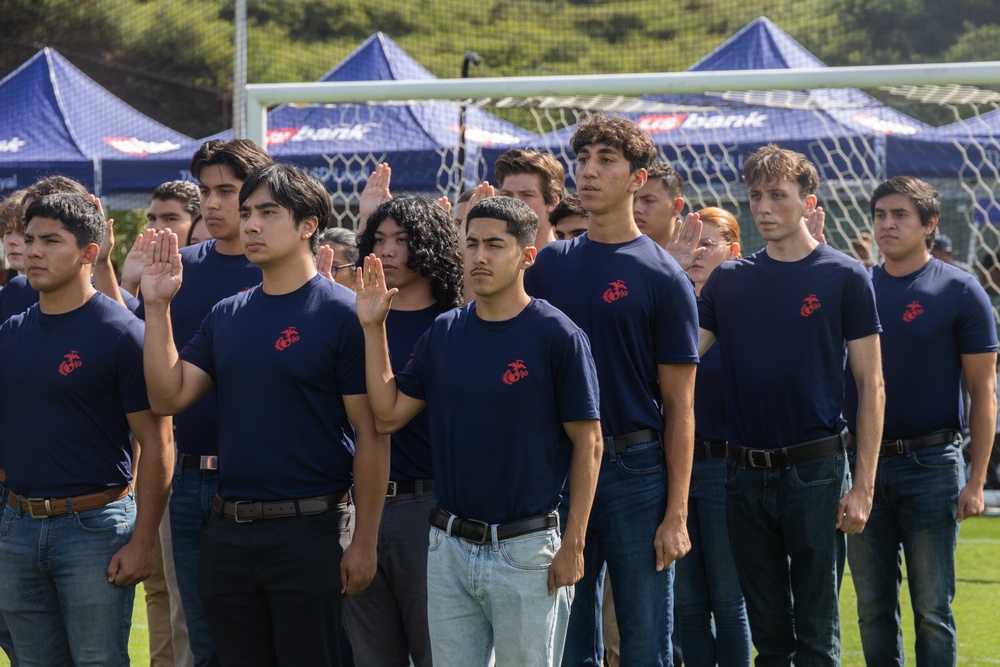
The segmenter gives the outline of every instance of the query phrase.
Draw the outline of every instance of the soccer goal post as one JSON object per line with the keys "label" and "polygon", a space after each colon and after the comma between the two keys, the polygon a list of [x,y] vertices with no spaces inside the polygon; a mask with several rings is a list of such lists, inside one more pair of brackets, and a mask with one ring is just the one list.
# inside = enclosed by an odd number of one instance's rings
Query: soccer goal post
{"label": "soccer goal post", "polygon": [[[313,143],[320,155],[308,168],[328,185],[341,226],[354,227],[353,211],[369,174],[379,162],[388,161],[393,170],[393,190],[454,198],[473,183],[492,178],[492,162],[509,147],[528,147],[553,153],[567,169],[567,192],[574,191],[574,157],[568,145],[575,123],[596,110],[612,111],[634,120],[653,137],[662,158],[683,176],[688,207],[722,206],[738,216],[748,252],[762,245],[751,220],[741,176],[743,159],[763,143],[774,142],[806,154],[821,172],[819,200],[827,213],[827,242],[862,259],[877,260],[877,247],[872,246],[868,198],[879,182],[893,175],[914,175],[937,187],[942,199],[941,229],[951,258],[981,280],[996,305],[1000,304],[1000,204],[995,193],[1000,189],[1000,94],[983,87],[1000,83],[1000,62],[946,64],[575,76],[450,79],[332,83],[254,84],[246,86],[248,135],[280,158],[290,146],[292,161]],[[311,120],[268,128],[268,109],[278,104],[312,109]],[[432,145],[417,145],[415,134],[433,134],[435,122],[445,136]],[[331,140],[351,148],[323,152]],[[407,128],[415,117],[418,129]]]}

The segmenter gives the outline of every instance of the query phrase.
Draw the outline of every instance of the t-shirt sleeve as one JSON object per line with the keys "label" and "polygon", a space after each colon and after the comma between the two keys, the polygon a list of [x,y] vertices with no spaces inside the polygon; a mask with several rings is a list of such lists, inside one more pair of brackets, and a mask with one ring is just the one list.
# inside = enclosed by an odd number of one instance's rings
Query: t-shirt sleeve
{"label": "t-shirt sleeve", "polygon": [[957,330],[955,333],[961,354],[974,354],[998,351],[996,324],[991,304],[985,290],[970,278],[965,284],[961,299],[960,315],[956,325]]}
{"label": "t-shirt sleeve", "polygon": [[119,338],[116,350],[116,362],[118,369],[118,389],[121,402],[125,412],[130,413],[146,410],[150,407],[148,399],[143,367],[143,349],[144,325],[140,320],[134,319],[125,326]]}
{"label": "t-shirt sleeve", "polygon": [[852,272],[847,281],[842,304],[842,317],[844,338],[849,341],[858,339],[882,332],[878,316],[875,299],[874,289],[870,275],[860,262],[856,262]]}
{"label": "t-shirt sleeve", "polygon": [[192,338],[181,350],[179,354],[180,359],[190,363],[209,374],[213,383],[217,384],[214,359],[212,352],[212,345],[215,322],[216,306],[209,313],[204,319]]}
{"label": "t-shirt sleeve", "polygon": [[685,273],[676,273],[671,278],[671,282],[660,298],[656,310],[654,335],[655,359],[657,364],[690,364],[698,362],[699,318],[693,285]]}
{"label": "t-shirt sleeve", "polygon": [[424,371],[430,345],[431,337],[434,325],[422,334],[415,345],[410,360],[400,372],[395,374],[396,385],[399,391],[413,398],[424,401],[426,400],[426,392],[424,382]]}
{"label": "t-shirt sleeve", "polygon": [[344,318],[340,331],[337,353],[337,381],[343,395],[367,394],[364,361],[364,334],[354,309]]}
{"label": "t-shirt sleeve", "polygon": [[589,340],[583,331],[577,330],[570,335],[569,340],[557,342],[554,357],[555,361],[554,376],[560,423],[585,420],[600,420],[599,386],[595,364],[592,354]]}

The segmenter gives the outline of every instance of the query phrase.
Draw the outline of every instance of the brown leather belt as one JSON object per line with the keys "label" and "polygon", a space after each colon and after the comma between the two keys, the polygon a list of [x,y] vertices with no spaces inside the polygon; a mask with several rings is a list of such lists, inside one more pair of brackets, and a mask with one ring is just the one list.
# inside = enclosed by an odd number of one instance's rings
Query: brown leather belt
{"label": "brown leather belt", "polygon": [[342,494],[335,494],[299,499],[268,501],[240,500],[223,500],[220,496],[216,496],[213,501],[213,511],[239,523],[247,523],[257,520],[319,514],[325,512],[334,506],[346,504],[349,500],[349,491]]}
{"label": "brown leather belt", "polygon": [[17,509],[33,518],[45,518],[101,508],[126,496],[131,488],[127,485],[114,487],[102,492],[66,498],[45,499],[41,498],[23,498],[11,491],[8,497],[8,506]]}
{"label": "brown leather belt", "polygon": [[[484,544],[490,540],[492,531],[490,524],[477,520],[463,519],[453,515],[438,504],[433,508],[429,517],[430,524],[434,527],[476,544]],[[513,521],[497,525],[496,532],[498,542],[529,533],[556,528],[559,524],[558,514],[553,513]]]}
{"label": "brown leather belt", "polygon": [[[954,442],[959,436],[958,432],[952,429],[934,432],[913,438],[905,439],[885,439],[880,442],[879,457],[907,454],[931,447]],[[857,440],[855,434],[847,434],[847,441],[848,445],[856,447]]]}
{"label": "brown leather belt", "polygon": [[727,446],[727,458],[746,468],[789,468],[791,464],[811,460],[843,451],[844,447],[844,437],[842,433],[824,438],[788,447],[770,450],[742,448],[731,444]]}

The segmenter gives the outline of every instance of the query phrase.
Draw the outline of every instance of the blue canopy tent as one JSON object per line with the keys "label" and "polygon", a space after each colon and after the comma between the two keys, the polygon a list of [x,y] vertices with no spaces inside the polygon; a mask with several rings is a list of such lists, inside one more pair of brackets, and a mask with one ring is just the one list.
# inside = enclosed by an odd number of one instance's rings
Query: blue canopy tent
{"label": "blue canopy tent", "polygon": [[[507,146],[529,142],[537,135],[498,118],[473,105],[467,107],[465,136],[468,159],[465,174],[457,175],[455,165],[460,133],[460,109],[459,104],[433,101],[386,104],[345,103],[337,104],[279,105],[268,113],[268,149],[275,159],[293,162],[309,170],[325,184],[330,191],[344,194],[359,193],[379,162],[387,162],[393,169],[392,190],[442,194],[473,182],[477,176],[475,165],[479,147],[489,145]],[[376,33],[319,80],[327,82],[431,79],[436,78],[383,33]],[[232,138],[232,132],[228,131],[210,138]]]}
{"label": "blue canopy tent", "polygon": [[[889,144],[889,163],[891,174],[905,174],[927,179],[946,179],[975,180],[985,175],[995,177],[1000,169],[1000,109],[935,128],[929,133],[913,137],[893,137]],[[992,212],[988,218],[995,221],[997,214]]]}
{"label": "blue canopy tent", "polygon": [[[98,195],[151,190],[159,181],[151,186],[136,179],[136,172],[144,162],[191,145],[193,140],[162,125],[133,109],[85,75],[52,49],[44,48],[0,82],[0,198],[16,189],[26,187],[42,176],[59,173],[79,180]],[[132,166],[123,170],[106,169],[107,161],[125,157]]]}
{"label": "blue canopy tent", "polygon": [[[815,163],[825,181],[842,182],[883,178],[885,171],[885,137],[896,134],[917,135],[931,131],[930,126],[900,113],[856,89],[818,89],[806,91],[764,91],[724,93],[644,95],[619,112],[650,132],[663,158],[672,164],[687,182],[698,185],[713,183],[739,183],[745,158],[762,145],[773,142],[805,154]],[[688,71],[806,68],[824,67],[823,63],[768,19],[760,16],[691,67]],[[576,127],[571,127],[546,135],[538,145],[559,153],[564,150]]]}

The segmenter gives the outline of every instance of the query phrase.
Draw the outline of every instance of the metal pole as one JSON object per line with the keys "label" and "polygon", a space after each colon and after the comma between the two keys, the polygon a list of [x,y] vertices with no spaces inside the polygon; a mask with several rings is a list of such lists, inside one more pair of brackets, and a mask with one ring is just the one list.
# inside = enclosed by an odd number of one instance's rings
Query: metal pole
{"label": "metal pole", "polygon": [[[233,106],[232,110],[234,138],[247,138],[247,107],[246,103],[247,63],[247,9],[246,0],[235,0],[234,28],[234,66],[233,89]],[[265,144],[259,144],[266,148]]]}
{"label": "metal pole", "polygon": [[[456,198],[460,196],[465,187],[466,151],[466,142],[465,138],[466,128],[466,104],[463,103],[460,108],[459,138],[457,160],[457,189]],[[465,54],[461,71],[461,77],[466,80],[469,76],[469,69],[471,64],[481,66],[481,58],[476,52],[470,51]]]}

